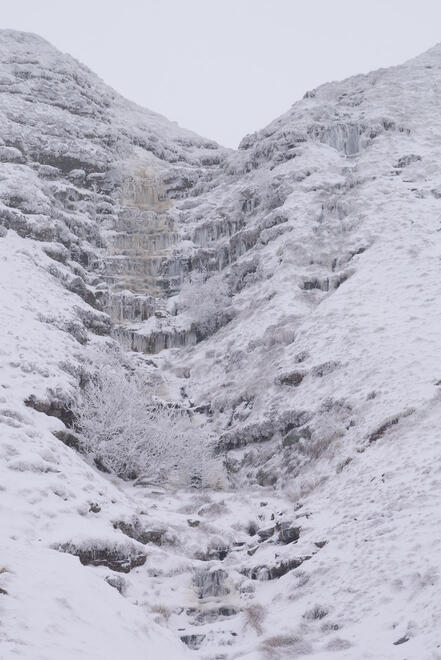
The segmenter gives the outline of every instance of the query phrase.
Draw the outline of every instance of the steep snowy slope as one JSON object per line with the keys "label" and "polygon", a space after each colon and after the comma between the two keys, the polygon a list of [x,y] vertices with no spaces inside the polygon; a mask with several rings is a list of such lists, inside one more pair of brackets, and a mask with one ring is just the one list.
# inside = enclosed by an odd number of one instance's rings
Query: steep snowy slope
{"label": "steep snowy slope", "polygon": [[[122,99],[84,67],[33,35],[4,31],[0,33],[0,239],[2,283],[0,426],[0,658],[55,658],[231,658],[440,658],[439,555],[439,457],[441,318],[440,304],[441,210],[440,143],[441,47],[403,65],[319,87],[261,132],[245,138],[237,152],[230,152]],[[192,411],[227,463],[229,486],[223,491],[175,491],[140,480],[132,484],[100,471],[75,449],[68,401],[80,384],[87,361],[118,351],[115,338],[129,351],[124,359],[152,376],[155,393]]]}
{"label": "steep snowy slope", "polygon": [[[206,220],[205,210],[213,216],[226,204],[237,205],[244,193],[251,197],[255,210],[242,220],[250,243],[224,272],[233,295],[234,320],[202,344],[168,360],[181,360],[191,372],[185,390],[196,403],[209,403],[214,412],[228,411],[222,442],[227,450],[269,439],[275,430],[282,433],[296,421],[309,424],[306,451],[344,434],[361,443],[389,419],[418,408],[434,395],[438,374],[435,356],[439,315],[437,273],[441,208],[439,198],[439,127],[430,118],[436,115],[438,100],[434,93],[440,81],[440,50],[436,48],[410,64],[322,88],[310,94],[287,114],[256,136],[244,140],[237,161],[252,172],[201,200],[198,214]],[[296,437],[278,443],[274,478],[284,479],[278,461],[287,447],[283,461],[291,472],[299,458]],[[268,200],[268,189],[277,191],[276,201]],[[214,249],[225,249],[221,242]]]}
{"label": "steep snowy slope", "polygon": [[142,546],[128,541],[107,516],[107,524],[97,521],[98,502],[105,501],[110,508],[125,499],[118,486],[114,486],[52,434],[69,425],[68,396],[76,389],[86,349],[92,344],[103,350],[113,350],[109,318],[101,309],[109,301],[103,271],[104,229],[114,211],[113,180],[125,179],[148,167],[187,173],[194,181],[222,156],[216,145],[178,128],[160,116],[137,107],[119,97],[87,69],[36,36],[6,31],[0,32],[0,190],[2,295],[1,428],[2,475],[0,480],[1,500],[1,601],[0,658],[119,658],[128,653],[135,657],[184,657],[183,643],[158,629],[150,615],[134,607],[103,581],[108,569],[83,569],[77,559],[54,550],[85,537],[91,546],[102,550],[130,568],[132,558],[146,561]]}

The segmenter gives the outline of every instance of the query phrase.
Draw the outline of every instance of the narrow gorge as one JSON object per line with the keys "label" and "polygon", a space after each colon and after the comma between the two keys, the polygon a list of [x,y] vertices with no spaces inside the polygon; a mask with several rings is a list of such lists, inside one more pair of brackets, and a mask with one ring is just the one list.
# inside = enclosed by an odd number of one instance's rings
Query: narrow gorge
{"label": "narrow gorge", "polygon": [[[248,660],[311,657],[319,659],[440,659],[441,608],[438,596],[441,461],[439,455],[441,319],[441,170],[441,45],[405,64],[317,87],[264,129],[245,137],[237,150],[226,149],[120,97],[86,67],[33,34],[2,30],[0,34],[0,254],[2,310],[0,324],[0,657],[33,660],[175,659]],[[81,445],[71,403],[101,365],[122,370],[120,401],[133,397],[126,383],[141,383],[165,417],[164,438],[170,438],[185,418],[194,439],[186,457],[188,483],[152,478],[154,462],[122,478]]]}

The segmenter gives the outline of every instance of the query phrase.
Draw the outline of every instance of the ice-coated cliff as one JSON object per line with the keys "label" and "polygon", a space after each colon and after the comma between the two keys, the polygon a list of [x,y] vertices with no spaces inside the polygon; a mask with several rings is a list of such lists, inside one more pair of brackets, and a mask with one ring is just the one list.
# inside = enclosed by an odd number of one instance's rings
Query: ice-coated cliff
{"label": "ice-coated cliff", "polygon": [[[243,659],[312,657],[319,659],[435,659],[441,657],[439,586],[440,471],[441,237],[441,46],[405,64],[311,90],[285,114],[260,131],[245,137],[237,151],[227,150],[121,98],[88,69],[35,35],[0,31],[0,266],[1,272],[0,369],[0,658],[109,660],[155,658]],[[100,471],[76,449],[68,400],[81,385],[85,364],[97,353],[113,353],[121,345],[129,363],[147,374],[155,395],[192,413],[203,436],[213,441],[228,470],[223,490],[179,490],[153,485],[144,479],[129,483]]]}

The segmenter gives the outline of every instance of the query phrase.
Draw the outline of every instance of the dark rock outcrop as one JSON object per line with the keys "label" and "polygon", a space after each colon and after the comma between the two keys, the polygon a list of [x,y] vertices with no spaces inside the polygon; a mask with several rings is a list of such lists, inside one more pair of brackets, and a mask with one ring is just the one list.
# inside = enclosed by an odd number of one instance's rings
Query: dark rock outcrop
{"label": "dark rock outcrop", "polygon": [[114,571],[124,573],[129,573],[132,569],[143,565],[146,561],[147,555],[143,552],[134,547],[102,544],[98,545],[84,545],[78,546],[72,543],[65,543],[56,547],[57,550],[77,556],[82,564],[86,566],[104,566]]}

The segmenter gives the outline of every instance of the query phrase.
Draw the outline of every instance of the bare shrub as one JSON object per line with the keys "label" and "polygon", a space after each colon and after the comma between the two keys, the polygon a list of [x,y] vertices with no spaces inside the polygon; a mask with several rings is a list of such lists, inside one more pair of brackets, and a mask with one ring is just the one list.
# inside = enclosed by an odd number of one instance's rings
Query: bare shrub
{"label": "bare shrub", "polygon": [[212,456],[211,442],[196,424],[193,415],[187,409],[154,400],[141,376],[133,374],[116,361],[106,364],[98,364],[91,376],[72,404],[75,428],[79,435],[82,447],[106,468],[123,478],[130,479],[144,475],[154,482],[165,482],[177,485],[190,485],[199,486],[220,476],[220,465]]}
{"label": "bare shrub", "polygon": [[307,619],[308,620],[318,620],[322,619],[327,616],[328,612],[329,611],[325,608],[319,605],[315,605],[312,609],[308,610],[303,614],[303,618]]}
{"label": "bare shrub", "polygon": [[156,623],[161,624],[168,621],[170,617],[171,613],[171,609],[162,604],[158,604],[151,607],[151,612],[156,614],[155,621]]}
{"label": "bare shrub", "polygon": [[263,642],[262,647],[265,657],[269,660],[275,660],[279,658],[287,658],[291,659],[311,652],[311,648],[309,644],[296,635],[286,634],[280,634],[268,638]]}
{"label": "bare shrub", "polygon": [[263,634],[263,629],[262,624],[265,618],[266,614],[264,609],[262,605],[258,604],[254,604],[249,606],[244,610],[245,620],[245,625],[251,627],[259,635]]}
{"label": "bare shrub", "polygon": [[198,327],[201,334],[206,335],[211,334],[231,319],[231,311],[227,311],[230,306],[230,298],[228,288],[225,282],[218,273],[210,276],[202,272],[192,273],[190,280],[184,283],[181,289],[179,297],[179,306],[188,314],[191,319]]}

